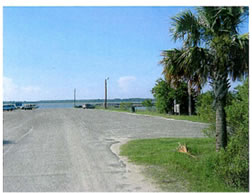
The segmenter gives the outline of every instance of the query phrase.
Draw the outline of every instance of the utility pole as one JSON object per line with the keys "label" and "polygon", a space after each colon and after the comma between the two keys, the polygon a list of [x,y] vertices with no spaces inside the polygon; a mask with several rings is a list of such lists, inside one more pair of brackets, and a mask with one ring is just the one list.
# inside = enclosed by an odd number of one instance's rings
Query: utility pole
{"label": "utility pole", "polygon": [[76,102],[75,104],[76,98],[76,89],[74,87],[74,107],[76,106]]}
{"label": "utility pole", "polygon": [[109,77],[105,78],[105,95],[104,108],[107,109],[107,80],[109,80]]}

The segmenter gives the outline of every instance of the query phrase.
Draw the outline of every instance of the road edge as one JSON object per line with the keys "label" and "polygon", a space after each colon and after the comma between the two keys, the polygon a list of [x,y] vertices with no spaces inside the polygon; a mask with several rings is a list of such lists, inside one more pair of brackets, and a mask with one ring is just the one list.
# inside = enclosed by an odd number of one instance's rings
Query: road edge
{"label": "road edge", "polygon": [[120,163],[121,162],[125,167],[126,171],[125,175],[131,184],[133,184],[137,187],[139,188],[134,191],[143,192],[160,192],[162,191],[154,181],[154,180],[144,176],[143,172],[145,168],[145,167],[140,165],[136,165],[130,162],[126,156],[121,156],[120,153],[120,146],[127,143],[130,140],[126,138],[122,138],[124,139],[115,139],[116,142],[111,145],[110,148],[110,149],[114,155],[115,154],[118,158]]}

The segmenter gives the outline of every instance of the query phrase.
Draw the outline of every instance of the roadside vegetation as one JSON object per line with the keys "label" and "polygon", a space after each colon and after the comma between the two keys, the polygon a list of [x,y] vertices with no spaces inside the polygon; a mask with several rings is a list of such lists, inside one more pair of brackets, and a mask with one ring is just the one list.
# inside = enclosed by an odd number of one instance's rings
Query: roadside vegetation
{"label": "roadside vegetation", "polygon": [[136,113],[137,114],[149,115],[154,116],[158,116],[163,117],[169,119],[181,120],[185,120],[195,122],[209,123],[207,119],[201,119],[199,116],[195,115],[190,116],[186,115],[172,115],[161,113],[155,111],[151,111],[137,110]]}
{"label": "roadside vegetation", "polygon": [[[136,114],[142,114],[169,118],[202,122],[207,122],[210,126],[203,131],[207,137],[202,139],[198,138],[190,139],[148,139],[131,141],[122,147],[121,155],[128,156],[129,160],[135,163],[147,166],[149,175],[151,175],[165,191],[171,191],[171,184],[182,181],[182,185],[186,187],[188,191],[214,191],[218,192],[231,191],[248,191],[249,183],[249,149],[248,144],[249,134],[248,130],[249,126],[249,110],[248,106],[249,86],[248,79],[245,79],[242,85],[236,87],[234,91],[228,93],[225,111],[227,115],[228,135],[228,144],[226,148],[216,153],[215,138],[215,123],[216,115],[213,107],[214,95],[212,91],[200,94],[196,97],[195,111],[196,115],[191,116],[185,115],[170,115],[158,112],[156,108],[147,108],[144,110],[136,110]],[[109,108],[109,110],[124,112],[131,112],[132,103],[127,103],[120,108]],[[189,151],[195,158],[177,151],[178,143],[187,145]],[[177,191],[180,188],[178,184]],[[146,104],[150,105],[150,101]]]}
{"label": "roadside vegetation", "polygon": [[[126,156],[134,163],[147,166],[147,171],[157,182],[164,191],[172,191],[170,188],[170,183],[180,182],[189,191],[213,192],[238,191],[249,191],[249,159],[248,134],[249,136],[248,127],[249,127],[248,120],[248,94],[249,90],[248,79],[246,79],[241,86],[238,86],[233,92],[229,93],[226,110],[227,114],[227,123],[229,127],[228,138],[228,144],[226,148],[216,153],[215,138],[215,113],[212,109],[212,104],[213,100],[212,93],[208,92],[201,95],[196,106],[196,110],[199,114],[198,118],[202,117],[207,118],[211,126],[205,130],[206,138],[180,139],[171,138],[153,139],[134,140],[129,142],[121,147],[121,155]],[[179,144],[187,146],[190,155],[184,153],[178,152],[178,148]],[[176,187],[172,187],[179,190],[181,184]]]}
{"label": "roadside vegetation", "polygon": [[[210,122],[206,119],[203,119],[197,115],[187,116],[189,115],[170,115],[165,113],[161,113],[157,111],[156,110],[153,106],[151,109],[140,110],[136,109],[134,113],[137,114],[153,116],[157,116],[162,117],[169,119],[181,120],[185,120],[195,122],[209,123]],[[108,110],[109,111],[125,112],[132,113],[131,107],[127,108],[121,108],[109,107],[106,109],[103,107],[96,107],[96,109]]]}
{"label": "roadside vegetation", "polygon": [[[189,191],[219,192],[230,191],[249,191],[249,150],[248,146],[249,136],[248,92],[249,88],[248,81],[248,33],[239,35],[238,30],[241,25],[248,17],[248,7],[199,7],[194,14],[189,9],[173,17],[171,32],[175,41],[179,40],[183,42],[182,47],[178,49],[164,50],[160,55],[164,58],[159,62],[163,67],[164,79],[158,79],[152,93],[156,100],[155,111],[148,107],[146,112],[137,111],[138,113],[185,119],[197,117],[198,121],[208,122],[211,126],[203,131],[208,138],[186,139],[156,139],[134,140],[122,146],[121,155],[128,156],[130,160],[138,164],[143,164],[152,169],[152,175],[164,190],[169,191],[168,184],[174,180],[186,183],[182,184],[187,187]],[[230,80],[243,80],[243,85],[236,88],[234,92],[230,92]],[[178,152],[178,143],[187,145],[189,153]],[[200,89],[208,82],[213,90],[200,94]],[[176,104],[180,104],[180,111],[175,113],[182,115],[173,115],[177,108]],[[146,101],[145,106],[151,104]]]}
{"label": "roadside vegetation", "polygon": [[160,63],[163,67],[163,74],[167,83],[176,89],[183,82],[187,83],[188,93],[188,114],[191,115],[192,91],[199,92],[201,88],[204,84],[209,83],[213,91],[214,100],[213,105],[216,116],[215,122],[216,132],[216,150],[219,151],[223,148],[226,148],[228,140],[227,135],[226,115],[225,111],[227,98],[230,85],[230,81],[240,80],[243,76],[248,76],[248,56],[249,45],[248,47],[249,38],[248,33],[243,34],[239,34],[239,29],[243,23],[248,19],[248,7],[197,7],[194,14],[191,10],[186,10],[172,17],[172,21],[170,30],[171,34],[175,41],[181,42],[181,47],[162,51],[161,55],[163,57]]}
{"label": "roadside vegetation", "polygon": [[[215,143],[214,139],[207,138],[201,139],[197,138],[189,139],[182,139],[165,138],[161,139],[149,139],[133,140],[122,146],[121,147],[121,156],[127,156],[132,162],[146,166],[147,170],[147,176],[151,176],[157,183],[163,191],[186,191],[209,192],[243,191],[241,189],[237,189],[230,187],[224,183],[220,176],[216,174],[214,169],[216,165],[217,154],[215,150]],[[186,144],[190,155],[178,152],[179,143],[181,144]],[[172,184],[177,184],[177,186],[171,186]]]}

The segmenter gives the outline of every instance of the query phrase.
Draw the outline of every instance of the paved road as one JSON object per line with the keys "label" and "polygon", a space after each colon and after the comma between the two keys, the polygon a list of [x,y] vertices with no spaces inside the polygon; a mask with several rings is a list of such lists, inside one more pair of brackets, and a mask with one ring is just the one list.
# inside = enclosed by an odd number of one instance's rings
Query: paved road
{"label": "paved road", "polygon": [[64,191],[107,191],[148,191],[127,177],[125,166],[121,163],[116,155],[110,150],[110,146],[114,143],[123,138],[128,138],[132,139],[139,138],[170,137],[202,137],[201,129],[205,127],[205,124],[194,123],[186,121],[167,120],[163,118],[97,110],[69,109],[37,109],[30,111],[24,111],[4,112],[4,166],[3,171],[4,179],[3,186],[5,191],[25,192],[34,191],[55,191],[59,192]]}

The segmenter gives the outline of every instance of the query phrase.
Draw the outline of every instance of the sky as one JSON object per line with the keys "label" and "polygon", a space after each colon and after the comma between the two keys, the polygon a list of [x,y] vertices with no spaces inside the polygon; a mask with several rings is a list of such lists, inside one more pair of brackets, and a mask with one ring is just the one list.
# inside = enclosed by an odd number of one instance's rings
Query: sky
{"label": "sky", "polygon": [[[104,99],[104,79],[109,76],[108,85],[108,98],[153,98],[151,90],[155,85],[155,81],[162,77],[162,67],[158,64],[161,59],[160,52],[167,49],[178,48],[182,45],[173,41],[169,30],[171,26],[171,17],[184,10],[193,7],[4,7],[3,12],[3,97],[4,101],[13,100],[34,100],[56,100],[73,99],[74,87],[77,92],[77,99]],[[249,28],[245,25],[241,31],[247,32]]]}

